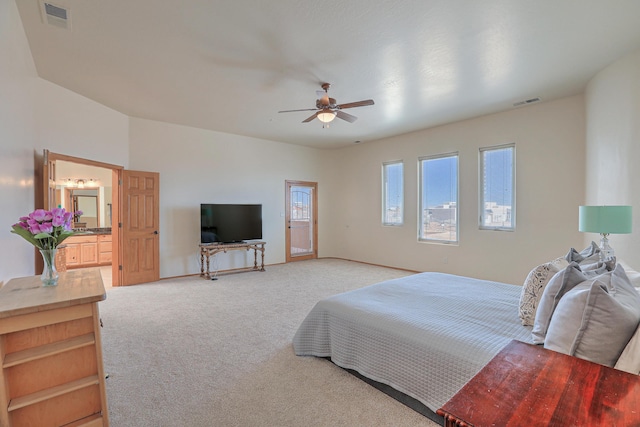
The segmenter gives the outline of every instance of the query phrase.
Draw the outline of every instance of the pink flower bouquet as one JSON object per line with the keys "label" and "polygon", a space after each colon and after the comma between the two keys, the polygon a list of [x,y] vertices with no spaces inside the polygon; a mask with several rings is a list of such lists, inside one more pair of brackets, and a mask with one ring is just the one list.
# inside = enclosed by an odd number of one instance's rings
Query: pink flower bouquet
{"label": "pink flower bouquet", "polygon": [[42,250],[55,249],[68,237],[74,234],[71,225],[74,215],[82,215],[81,211],[73,212],[66,212],[64,208],[56,208],[50,211],[46,211],[42,209],[38,209],[26,216],[20,218],[19,222],[12,226],[12,232],[21,236],[30,243]]}

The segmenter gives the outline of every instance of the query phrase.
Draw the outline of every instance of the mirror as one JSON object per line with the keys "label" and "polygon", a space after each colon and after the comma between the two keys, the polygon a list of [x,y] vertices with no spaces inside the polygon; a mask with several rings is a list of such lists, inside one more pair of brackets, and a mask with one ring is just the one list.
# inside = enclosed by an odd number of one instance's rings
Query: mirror
{"label": "mirror", "polygon": [[[104,168],[74,163],[62,160],[57,160],[55,174],[56,182],[56,188],[55,193],[56,205],[64,208],[69,211],[83,210],[83,215],[74,222],[78,223],[75,228],[110,228],[112,224],[112,170]],[[78,186],[81,177],[84,187]]]}
{"label": "mirror", "polygon": [[73,212],[81,211],[84,213],[79,217],[74,220],[74,228],[95,228],[99,227],[100,221],[100,215],[98,190],[70,190],[71,204]]}

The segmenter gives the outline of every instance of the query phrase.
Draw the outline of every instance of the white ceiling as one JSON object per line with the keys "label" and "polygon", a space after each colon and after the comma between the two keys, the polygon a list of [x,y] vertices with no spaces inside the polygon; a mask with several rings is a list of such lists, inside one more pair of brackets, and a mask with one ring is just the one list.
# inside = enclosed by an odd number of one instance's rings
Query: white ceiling
{"label": "white ceiling", "polygon": [[[54,5],[70,9],[71,29],[67,30],[43,23],[39,0],[16,0],[39,76],[132,117],[137,117],[308,146],[330,148],[382,138],[511,108],[513,103],[538,96],[545,101],[582,92],[586,83],[595,73],[625,54],[640,48],[640,1],[636,0],[324,0],[217,0],[51,0]],[[359,118],[354,124],[337,119],[326,130],[318,120],[301,124],[313,112],[277,113],[281,110],[313,108],[321,82],[331,82],[330,94],[339,104],[373,98],[376,105],[345,110]]]}

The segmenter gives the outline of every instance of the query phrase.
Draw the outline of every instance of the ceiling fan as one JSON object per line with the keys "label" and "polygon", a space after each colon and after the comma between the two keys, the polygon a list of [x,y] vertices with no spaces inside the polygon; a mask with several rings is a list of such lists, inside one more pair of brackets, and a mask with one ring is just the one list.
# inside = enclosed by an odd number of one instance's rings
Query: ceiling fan
{"label": "ceiling fan", "polygon": [[309,122],[317,117],[323,123],[323,127],[328,126],[328,123],[332,121],[337,117],[348,122],[352,123],[358,118],[341,110],[350,108],[373,105],[374,101],[370,99],[361,101],[342,104],[337,104],[336,99],[328,97],[328,90],[330,87],[330,83],[323,83],[321,86],[323,90],[318,90],[317,93],[319,99],[316,100],[316,109],[304,109],[288,110],[278,111],[282,113],[304,111],[315,111],[315,113],[301,122],[305,123]]}

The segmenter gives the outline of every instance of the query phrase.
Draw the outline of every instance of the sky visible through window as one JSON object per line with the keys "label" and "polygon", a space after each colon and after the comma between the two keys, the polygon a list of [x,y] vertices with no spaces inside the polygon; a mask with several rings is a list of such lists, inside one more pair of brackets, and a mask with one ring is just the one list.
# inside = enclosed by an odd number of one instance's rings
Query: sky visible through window
{"label": "sky visible through window", "polygon": [[485,175],[484,180],[485,185],[484,190],[484,202],[493,202],[499,205],[511,205],[513,188],[512,187],[513,163],[512,165],[513,151],[513,147],[503,148],[505,149],[487,150],[483,152],[484,158],[484,171]]}
{"label": "sky visible through window", "polygon": [[388,163],[384,165],[385,182],[382,184],[385,186],[384,191],[385,202],[383,214],[384,214],[383,223],[389,225],[401,225],[403,221],[403,162],[397,162],[395,163]]}
{"label": "sky visible through window", "polygon": [[458,239],[458,216],[457,212],[458,192],[458,153],[441,157],[427,158],[420,160],[421,172],[420,189],[421,193],[420,202],[421,207],[419,236],[421,240],[456,243]]}
{"label": "sky visible through window", "polygon": [[423,178],[426,185],[423,186],[423,208],[430,208],[446,204],[457,201],[457,156],[447,156],[447,157],[431,159],[422,163],[423,167]]}
{"label": "sky visible through window", "polygon": [[[512,187],[511,183],[512,169],[512,149],[484,151],[485,161],[485,167],[488,172],[485,189],[485,202],[493,202],[501,205],[509,204],[512,199]],[[428,200],[429,208],[455,202],[455,194],[451,194],[451,188],[457,188],[457,176],[451,174],[452,163],[456,160],[447,157],[430,163],[424,175],[429,185],[429,193],[422,200]],[[393,207],[393,201],[402,200],[400,192],[402,191],[402,177],[401,168],[394,173],[390,170],[388,176],[388,197],[389,205]]]}
{"label": "sky visible through window", "polygon": [[393,164],[387,165],[388,193],[388,201],[390,206],[398,206],[402,200],[403,182],[403,167],[402,163]]}
{"label": "sky visible through window", "polygon": [[482,182],[481,205],[481,226],[494,229],[515,229],[514,182],[514,146],[480,149],[482,169],[481,174]]}
{"label": "sky visible through window", "polygon": [[[437,206],[456,201],[455,194],[452,194],[451,188],[457,188],[457,174],[451,174],[453,164],[455,163],[455,159],[447,157],[430,163],[429,167],[423,172],[426,179],[429,183],[429,194],[422,200],[428,200],[430,207]],[[397,203],[402,200],[402,168],[400,163],[398,166],[389,168],[387,177],[388,181],[388,188],[387,201],[389,207],[397,206]]]}

